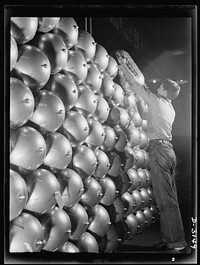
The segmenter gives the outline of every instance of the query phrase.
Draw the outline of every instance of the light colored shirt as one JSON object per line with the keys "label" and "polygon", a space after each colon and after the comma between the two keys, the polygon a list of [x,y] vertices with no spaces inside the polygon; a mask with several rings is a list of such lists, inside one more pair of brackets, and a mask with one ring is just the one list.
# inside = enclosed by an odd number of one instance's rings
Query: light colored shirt
{"label": "light colored shirt", "polygon": [[175,111],[172,105],[170,100],[168,100],[163,97],[158,96],[152,92],[147,88],[144,86],[133,84],[133,90],[147,103],[148,107],[148,111],[146,115],[147,123],[147,136],[148,140],[158,139],[162,139],[170,141],[172,140],[172,127],[175,117]]}

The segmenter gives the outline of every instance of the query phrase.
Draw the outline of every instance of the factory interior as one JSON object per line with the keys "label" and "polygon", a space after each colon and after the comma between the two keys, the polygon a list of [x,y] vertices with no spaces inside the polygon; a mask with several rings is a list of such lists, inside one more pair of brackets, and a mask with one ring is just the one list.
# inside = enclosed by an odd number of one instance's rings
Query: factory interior
{"label": "factory interior", "polygon": [[[56,201],[53,206],[55,211],[64,211],[66,206],[65,217],[71,220],[70,230],[72,234],[68,236],[65,243],[69,242],[74,249],[59,245],[55,248],[50,240],[54,233],[58,233],[56,237],[62,237],[62,232],[55,232],[51,226],[48,217],[43,217],[44,210],[39,211],[27,200],[23,207],[12,219],[6,218],[5,249],[14,249],[13,251],[5,250],[7,263],[67,263],[123,263],[127,264],[148,263],[160,264],[167,262],[195,264],[196,254],[197,182],[196,158],[197,148],[196,109],[197,63],[196,10],[195,6],[154,6],[120,5],[116,6],[96,5],[82,5],[58,6],[32,6],[28,9],[22,6],[6,6],[6,41],[10,48],[10,28],[13,30],[18,49],[18,58],[10,71],[9,60],[5,80],[9,87],[10,78],[22,81],[28,86],[33,93],[36,103],[38,90],[41,97],[35,106],[32,114],[24,122],[12,124],[11,133],[7,135],[7,147],[11,150],[6,161],[9,176],[9,169],[25,181],[30,190],[37,187],[31,176],[37,178],[36,171],[45,170],[49,172],[59,180],[60,185],[71,185],[72,196],[75,204],[69,206],[61,197],[56,197]],[[60,81],[54,77],[60,74],[67,75],[71,70],[66,65],[55,74],[51,72],[44,85],[35,85],[38,80],[34,80],[33,73],[19,64],[22,57],[19,51],[29,54],[23,47],[27,45],[35,46],[36,41],[40,40],[40,50],[44,49],[42,36],[49,34],[38,27],[34,36],[28,41],[20,42],[17,38],[19,35],[10,20],[17,17],[37,17],[42,21],[41,17],[57,17],[61,18],[70,17],[78,27],[78,31],[85,32],[116,61],[115,50],[125,50],[130,55],[144,76],[147,87],[154,93],[164,80],[168,78],[176,81],[181,87],[180,95],[172,102],[177,115],[173,125],[172,144],[177,157],[176,176],[176,182],[178,199],[183,222],[187,246],[184,254],[174,254],[167,250],[159,250],[154,247],[154,242],[161,242],[161,236],[158,209],[148,226],[141,224],[136,232],[131,231],[132,236],[128,236],[126,222],[128,214],[120,215],[122,201],[127,206],[129,196],[134,190],[124,186],[125,191],[120,190],[114,199],[107,204],[99,197],[97,202],[96,185],[101,189],[101,197],[109,187],[105,187],[104,177],[118,185],[121,179],[116,177],[115,173],[122,178],[126,178],[131,170],[149,170],[148,166],[136,166],[135,162],[129,167],[130,148],[140,148],[147,152],[146,146],[137,145],[128,130],[129,125],[124,125],[126,119],[116,121],[115,110],[125,110],[130,116],[129,107],[124,103],[113,104],[117,96],[112,98],[112,104],[107,92],[106,83],[97,91],[93,90],[93,95],[105,98],[113,112],[108,119],[101,120],[92,108],[89,99],[81,98],[79,104],[74,103],[70,108],[64,100],[65,113],[62,122],[53,129],[46,129],[46,122],[42,128],[39,114],[34,116],[34,112],[39,105],[47,90],[56,94],[56,89],[52,84]],[[47,145],[53,138],[47,138],[51,134],[61,134],[70,143],[71,157],[62,168],[57,169],[56,165],[50,156],[39,160],[39,156],[34,160],[23,145],[25,142],[17,144],[23,136],[29,133],[29,126],[43,137]],[[23,253],[25,252],[35,252],[29,244],[24,252],[21,237],[17,238],[16,226],[23,216],[30,215],[40,220],[46,232],[53,234],[45,239],[46,245],[40,247],[39,253]],[[74,129],[74,122],[70,114],[80,113],[88,122],[89,126],[97,120],[100,128],[104,128],[110,138],[112,129],[127,139],[129,147],[121,150],[119,146],[111,147],[111,140],[101,144],[99,139],[95,140],[80,136],[81,124]],[[89,172],[90,162],[86,160],[91,150],[97,155],[100,151],[106,154],[110,160],[111,167],[106,175],[97,177],[97,171]],[[77,206],[89,215],[87,230],[79,234],[79,238],[75,238],[72,232],[77,233],[82,229],[80,223],[70,211],[71,206],[75,212]],[[83,195],[75,198],[75,184],[64,183],[64,174],[80,175],[83,186],[82,191]],[[93,212],[98,208],[109,212],[110,218],[110,224],[113,230],[102,232],[103,221]],[[85,76],[84,82],[77,79],[82,77],[76,68],[70,76],[79,89],[79,93],[90,86],[92,91],[92,83],[88,84]],[[107,68],[102,69],[98,68],[98,59],[94,53],[93,58],[87,60],[87,65],[95,64],[95,58],[98,70],[103,75]],[[88,241],[83,242],[84,234],[91,237],[99,245],[98,252]],[[73,44],[66,46],[68,51],[76,52],[78,41],[78,37]],[[6,202],[13,195],[5,180]],[[61,34],[57,23],[49,32],[55,35]],[[117,72],[108,79],[120,85]],[[7,124],[9,129],[9,93],[7,93]],[[138,211],[130,212],[130,223],[134,218]],[[5,203],[5,214],[9,215],[9,204]],[[6,58],[10,57],[10,49],[5,49]],[[17,156],[20,157],[24,149],[26,153],[19,162]],[[73,231],[73,222],[77,222],[77,231]],[[137,192],[140,188],[149,190],[147,185],[136,188]],[[147,203],[146,207],[153,209],[152,203]],[[97,184],[89,184],[90,178]],[[11,243],[10,232],[11,227],[13,238]],[[108,191],[107,197],[111,196],[112,190]],[[141,124],[134,127],[141,130]],[[112,206],[117,208],[115,215]],[[28,160],[29,166],[22,161]],[[83,151],[80,147],[90,149]],[[72,68],[76,67],[71,60]],[[137,223],[146,221],[139,219]],[[144,211],[144,207],[137,210]],[[47,196],[40,191],[43,197]],[[37,164],[34,169],[33,163]],[[80,215],[79,219],[84,218]],[[46,208],[47,212],[51,210]]]}

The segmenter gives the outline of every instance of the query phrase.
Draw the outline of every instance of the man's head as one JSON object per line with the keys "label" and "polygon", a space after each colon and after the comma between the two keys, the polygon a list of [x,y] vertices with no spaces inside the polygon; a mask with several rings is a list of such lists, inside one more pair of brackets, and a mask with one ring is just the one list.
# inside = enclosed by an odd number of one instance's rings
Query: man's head
{"label": "man's head", "polygon": [[174,81],[170,79],[165,79],[167,80],[164,80],[159,88],[158,87],[157,93],[158,95],[163,96],[171,100],[176,98],[179,94],[180,90],[180,86]]}

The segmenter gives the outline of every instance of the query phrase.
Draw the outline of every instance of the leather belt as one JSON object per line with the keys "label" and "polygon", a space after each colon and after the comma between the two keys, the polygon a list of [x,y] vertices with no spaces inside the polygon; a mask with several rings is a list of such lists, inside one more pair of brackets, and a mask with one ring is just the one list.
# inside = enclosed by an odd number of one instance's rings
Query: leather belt
{"label": "leather belt", "polygon": [[170,145],[172,146],[171,142],[167,140],[161,139],[153,139],[149,141],[149,143],[152,142],[157,142]]}
{"label": "leather belt", "polygon": [[159,139],[157,141],[161,143],[166,143],[164,144],[169,143],[171,143],[167,140]]}

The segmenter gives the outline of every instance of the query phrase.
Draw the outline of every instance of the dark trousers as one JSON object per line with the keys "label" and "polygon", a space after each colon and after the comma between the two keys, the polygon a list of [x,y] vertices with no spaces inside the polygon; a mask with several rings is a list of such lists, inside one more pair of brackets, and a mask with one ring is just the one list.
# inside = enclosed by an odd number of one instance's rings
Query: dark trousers
{"label": "dark trousers", "polygon": [[167,141],[155,140],[151,140],[148,147],[149,155],[149,162],[150,170],[152,178],[152,186],[156,203],[157,203],[160,213],[160,221],[161,233],[163,241],[167,243],[167,248],[181,247],[185,247],[186,245],[184,230],[181,215],[178,201],[177,194],[175,179],[176,156],[171,143]]}

